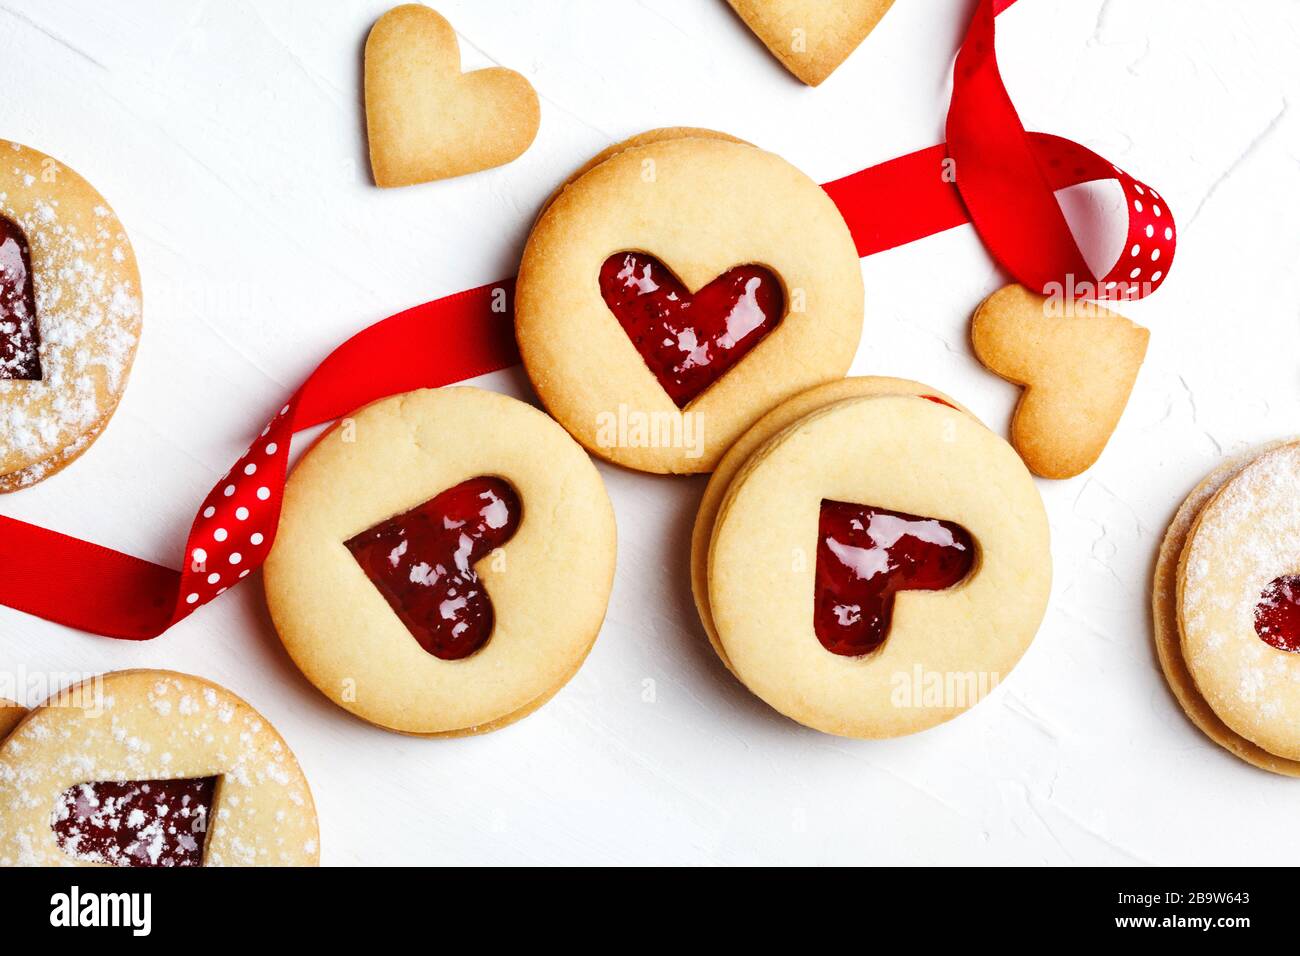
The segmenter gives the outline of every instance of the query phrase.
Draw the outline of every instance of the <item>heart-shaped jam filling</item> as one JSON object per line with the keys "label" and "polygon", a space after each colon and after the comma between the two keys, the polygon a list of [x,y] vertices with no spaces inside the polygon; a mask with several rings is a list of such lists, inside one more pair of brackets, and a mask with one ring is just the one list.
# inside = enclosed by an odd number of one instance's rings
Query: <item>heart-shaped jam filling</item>
{"label": "heart-shaped jam filling", "polygon": [[78,860],[127,867],[190,867],[202,865],[218,777],[119,782],[88,782],[64,790],[56,800],[52,826],[61,849]]}
{"label": "heart-shaped jam filling", "polygon": [[39,356],[39,335],[28,243],[22,229],[8,218],[0,216],[0,379],[38,380],[42,377]]}
{"label": "heart-shaped jam filling", "polygon": [[599,281],[603,299],[667,394],[681,409],[728,371],[783,319],[786,295],[772,271],[757,265],[743,265],[729,270],[693,294],[656,258],[640,252],[620,252],[609,257],[601,267]]}
{"label": "heart-shaped jam filling", "polygon": [[1300,576],[1289,575],[1276,578],[1264,588],[1254,612],[1254,622],[1257,635],[1266,643],[1280,650],[1296,653],[1300,651]]}
{"label": "heart-shaped jam filling", "polygon": [[861,656],[883,645],[890,627],[895,593],[906,590],[944,590],[966,579],[974,563],[975,549],[971,535],[958,524],[851,503],[823,500],[820,511],[815,584],[814,629],[824,648],[840,656]]}
{"label": "heart-shaped jam filling", "polygon": [[523,512],[516,492],[505,480],[493,477],[477,477],[463,482],[411,510],[387,520],[351,538],[344,544],[422,648],[442,660],[467,658],[485,644],[493,631],[494,614],[491,602],[473,566],[509,540],[517,529]]}

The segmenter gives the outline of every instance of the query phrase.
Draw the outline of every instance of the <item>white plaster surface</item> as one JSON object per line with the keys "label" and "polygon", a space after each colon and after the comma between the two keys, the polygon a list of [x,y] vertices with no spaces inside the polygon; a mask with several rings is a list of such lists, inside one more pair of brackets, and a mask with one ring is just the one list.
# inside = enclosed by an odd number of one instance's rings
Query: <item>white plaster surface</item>
{"label": "white plaster surface", "polygon": [[[753,698],[713,659],[696,621],[685,574],[689,530],[703,481],[653,478],[602,467],[621,526],[618,576],[606,626],[586,666],[552,703],[522,723],[483,738],[430,742],[383,733],[348,717],[315,692],[288,662],[267,620],[258,576],[152,643],[113,643],[0,608],[0,673],[32,677],[146,666],[190,670],[228,686],[266,713],[296,750],[317,795],[325,863],[1293,863],[1300,834],[1287,824],[1300,783],[1267,775],[1232,759],[1189,726],[1161,681],[1150,639],[1149,578],[1163,528],[1185,492],[1227,453],[1296,431],[1300,405],[1300,115],[1300,5],[1290,0],[1022,0],[998,21],[1002,69],[1027,126],[1076,138],[1156,186],[1179,218],[1181,243],[1170,280],[1151,300],[1123,310],[1153,330],[1150,353],[1125,417],[1100,463],[1082,478],[1040,485],[1052,522],[1056,586],[1046,622],[1022,664],[983,704],[948,725],[909,739],[871,743],[829,738],[787,722]],[[509,166],[452,181],[384,192],[369,184],[360,103],[360,48],[384,2],[5,0],[0,6],[1,134],[59,156],[99,186],[130,230],[144,278],[146,330],[133,378],[116,420],[85,458],[53,480],[0,501],[2,512],[173,564],[197,503],[264,421],[331,346],[359,328],[409,305],[512,274],[532,212],[557,182],[599,148],[645,128],[678,124],[721,128],[780,153],[821,182],[941,140],[954,48],[973,5],[969,0],[899,0],[872,36],[820,89],[804,88],[777,64],[720,0],[438,0],[460,35],[466,67],[507,64],[530,78],[542,97],[542,128],[531,150]],[[1007,281],[968,227],[863,261],[868,314],[855,372],[912,376],[949,391],[1004,431],[1016,391],[980,368],[966,343],[968,314],[981,298]],[[1104,190],[1070,200],[1082,222],[1112,201]],[[527,396],[521,373],[487,376],[486,386]]]}

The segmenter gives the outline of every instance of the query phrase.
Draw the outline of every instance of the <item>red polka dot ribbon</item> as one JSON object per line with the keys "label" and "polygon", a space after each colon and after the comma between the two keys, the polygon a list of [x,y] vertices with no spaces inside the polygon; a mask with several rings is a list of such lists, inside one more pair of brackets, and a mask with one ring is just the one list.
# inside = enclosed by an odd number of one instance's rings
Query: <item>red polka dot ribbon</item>
{"label": "red polka dot ribbon", "polygon": [[[274,539],[280,513],[291,440],[296,432],[340,417],[388,395],[461,381],[518,363],[512,325],[513,279],[431,301],[380,321],[345,341],[319,365],[205,498],[191,527],[179,571],[12,518],[0,517],[0,603],[77,629],[112,637],[137,640],[155,637],[240,581],[263,563]],[[864,170],[824,186],[846,220],[862,257],[972,222],[992,256],[1026,287],[1071,298],[1138,299],[1160,286],[1174,257],[1174,219],[1159,194],[1086,148],[1057,136],[1025,132],[1003,85],[994,54],[994,17],[1015,0],[980,0],[956,62],[947,142]],[[1127,204],[1128,240],[1122,258],[1104,277],[1096,278],[1085,262],[1053,193],[1068,186],[1108,179],[1119,181]]]}
{"label": "red polka dot ribbon", "polygon": [[[1032,136],[1024,130],[1000,76],[994,49],[994,18],[997,11],[1011,5],[1010,0],[984,0],[978,5],[956,60],[947,129],[947,151],[955,184],[974,225],[988,250],[1022,285],[1034,290],[1077,298],[1106,299],[1139,299],[1162,284],[1174,255],[1174,223],[1159,194],[1087,149],[1057,137]],[[1119,181],[1130,214],[1126,252],[1105,277],[1098,279],[1086,264],[1053,192],[1063,186],[1104,179]]]}

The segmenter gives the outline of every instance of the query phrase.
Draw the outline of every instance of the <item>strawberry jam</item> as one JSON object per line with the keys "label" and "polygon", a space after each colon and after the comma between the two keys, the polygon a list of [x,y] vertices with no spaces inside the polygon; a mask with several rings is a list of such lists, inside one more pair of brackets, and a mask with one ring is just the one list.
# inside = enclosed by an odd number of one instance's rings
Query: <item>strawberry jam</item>
{"label": "strawberry jam", "polygon": [[970,572],[976,555],[970,534],[958,524],[849,503],[823,500],[820,511],[814,604],[814,630],[824,648],[841,656],[861,656],[882,646],[890,628],[895,593],[906,590],[943,590],[961,582]]}
{"label": "strawberry jam", "polygon": [[71,787],[57,797],[52,825],[59,847],[78,860],[127,867],[190,867],[201,866],[218,777],[118,782],[88,782]]}
{"label": "strawberry jam", "polygon": [[1254,612],[1255,633],[1266,643],[1280,650],[1291,652],[1300,652],[1300,576],[1282,576],[1275,579],[1264,588]]}
{"label": "strawberry jam", "polygon": [[730,369],[782,320],[785,307],[784,289],[769,269],[756,265],[743,265],[729,270],[693,294],[658,260],[641,252],[618,252],[607,259],[600,270],[599,285],[605,302],[663,388],[679,408],[683,408]]}
{"label": "strawberry jam", "polygon": [[349,539],[345,545],[418,643],[429,653],[445,661],[465,658],[485,645],[494,627],[494,609],[473,565],[512,538],[523,513],[517,494],[505,480],[493,477],[478,477],[463,482],[411,510],[387,520]]}
{"label": "strawberry jam", "polygon": [[0,379],[36,380],[42,377],[38,351],[39,337],[29,247],[22,229],[6,217],[0,215]]}

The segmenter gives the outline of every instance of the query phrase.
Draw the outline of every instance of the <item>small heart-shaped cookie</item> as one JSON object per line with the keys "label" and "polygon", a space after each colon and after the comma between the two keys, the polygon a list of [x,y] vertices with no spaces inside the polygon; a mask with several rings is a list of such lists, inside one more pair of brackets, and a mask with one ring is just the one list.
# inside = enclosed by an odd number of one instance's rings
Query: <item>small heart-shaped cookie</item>
{"label": "small heart-shaped cookie", "polygon": [[1031,471],[1045,478],[1063,479],[1081,474],[1098,459],[1122,414],[1144,358],[1149,338],[1148,330],[1097,305],[1080,301],[1063,304],[1012,284],[992,294],[978,307],[972,320],[971,335],[975,354],[984,365],[1001,377],[1025,387],[1011,424],[1011,441]]}
{"label": "small heart-shaped cookie", "polygon": [[540,116],[538,98],[529,81],[514,71],[498,67],[461,74],[458,42],[452,26],[431,8],[409,3],[388,11],[374,24],[366,42],[364,64],[364,93],[371,164],[375,183],[381,187],[393,187],[453,177],[502,165],[522,155],[536,136]]}
{"label": "small heart-shaped cookie", "polygon": [[892,5],[893,0],[739,0],[728,0],[733,9],[786,68],[805,84],[816,87],[845,60],[871,31]]}

